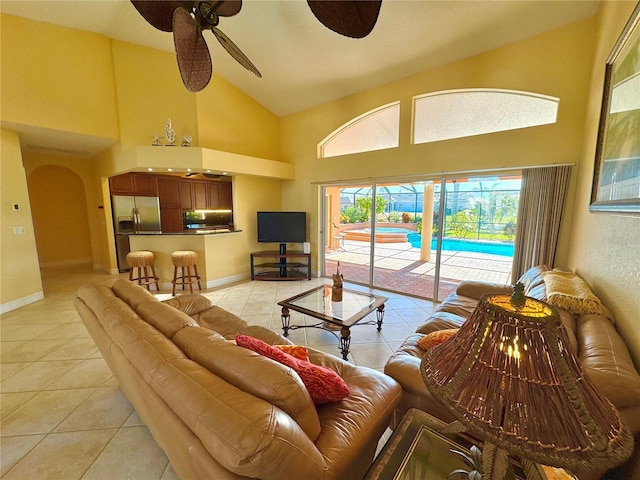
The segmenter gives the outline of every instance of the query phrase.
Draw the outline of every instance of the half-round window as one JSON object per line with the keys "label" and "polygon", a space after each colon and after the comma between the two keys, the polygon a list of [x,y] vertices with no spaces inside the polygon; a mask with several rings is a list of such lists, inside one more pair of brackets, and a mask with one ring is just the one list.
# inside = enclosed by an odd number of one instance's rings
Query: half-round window
{"label": "half-round window", "polygon": [[444,91],[414,97],[414,106],[413,143],[417,144],[484,134],[556,123],[559,98],[528,92],[491,89],[467,89]]}
{"label": "half-round window", "polygon": [[398,101],[372,110],[346,123],[327,136],[318,146],[318,158],[324,158],[336,156],[392,148],[399,146],[399,121],[400,105]]}

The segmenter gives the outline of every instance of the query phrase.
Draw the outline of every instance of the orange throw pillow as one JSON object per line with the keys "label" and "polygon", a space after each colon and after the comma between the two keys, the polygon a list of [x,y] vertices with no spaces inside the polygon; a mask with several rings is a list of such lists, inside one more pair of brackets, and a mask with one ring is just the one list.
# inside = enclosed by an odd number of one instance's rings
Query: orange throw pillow
{"label": "orange throw pillow", "polygon": [[455,328],[456,329],[447,329],[435,331],[428,334],[424,336],[418,340],[418,346],[423,349],[426,350],[447,340],[457,333],[459,329]]}
{"label": "orange throw pillow", "polygon": [[307,347],[303,345],[274,345],[272,346],[300,360],[308,362],[309,361]]}
{"label": "orange throw pillow", "polygon": [[327,367],[317,365],[300,360],[266,343],[259,339],[241,334],[236,334],[236,344],[260,354],[291,368],[297,372],[308,391],[314,404],[318,405],[331,402],[339,401],[349,395],[350,391],[345,381],[334,371]]}

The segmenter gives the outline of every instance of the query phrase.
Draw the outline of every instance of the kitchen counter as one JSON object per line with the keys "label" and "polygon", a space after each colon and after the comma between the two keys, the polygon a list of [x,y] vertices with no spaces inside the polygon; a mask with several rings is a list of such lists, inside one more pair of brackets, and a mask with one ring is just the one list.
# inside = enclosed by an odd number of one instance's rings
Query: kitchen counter
{"label": "kitchen counter", "polygon": [[174,251],[183,250],[195,251],[198,255],[197,265],[203,289],[215,287],[242,280],[249,277],[248,266],[245,250],[237,246],[243,242],[240,237],[246,233],[239,230],[228,231],[218,230],[197,230],[193,232],[163,233],[141,233],[128,235],[131,250],[145,250],[152,251],[155,255],[155,265],[156,273],[160,279],[161,292],[171,291],[174,267],[170,257]]}
{"label": "kitchen counter", "polygon": [[181,232],[149,232],[125,233],[120,235],[139,236],[153,236],[176,235],[216,235],[234,233],[239,233],[243,230],[217,229],[198,229],[194,230],[188,230]]}

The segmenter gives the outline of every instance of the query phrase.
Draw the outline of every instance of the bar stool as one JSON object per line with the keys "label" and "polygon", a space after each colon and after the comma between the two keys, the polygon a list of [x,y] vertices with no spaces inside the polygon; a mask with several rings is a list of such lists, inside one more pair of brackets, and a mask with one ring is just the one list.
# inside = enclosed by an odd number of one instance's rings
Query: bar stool
{"label": "bar stool", "polygon": [[[138,285],[144,286],[151,292],[150,284],[155,284],[156,290],[159,291],[158,278],[156,274],[154,263],[155,259],[154,253],[150,251],[131,251],[126,256],[126,262],[131,267],[129,275],[129,281],[137,281]],[[136,269],[137,277],[134,278],[134,269]],[[148,267],[150,268],[152,275],[149,275]]]}
{"label": "bar stool", "polygon": [[182,290],[185,290],[185,285],[189,284],[190,293],[193,293],[193,284],[197,283],[198,289],[201,290],[200,277],[197,270],[197,265],[198,256],[196,252],[186,250],[184,251],[174,251],[171,256],[171,259],[174,266],[174,274],[172,282],[173,286],[172,293],[175,296],[176,285],[182,285]]}

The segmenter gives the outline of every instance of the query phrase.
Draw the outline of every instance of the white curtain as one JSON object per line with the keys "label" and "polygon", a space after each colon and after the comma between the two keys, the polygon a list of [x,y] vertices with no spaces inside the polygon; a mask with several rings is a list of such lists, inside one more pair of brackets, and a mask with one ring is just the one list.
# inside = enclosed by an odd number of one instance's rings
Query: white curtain
{"label": "white curtain", "polygon": [[516,233],[512,275],[514,283],[532,266],[543,264],[553,266],[555,258],[557,242],[566,193],[571,170],[571,166],[566,165],[527,169],[523,171]]}

